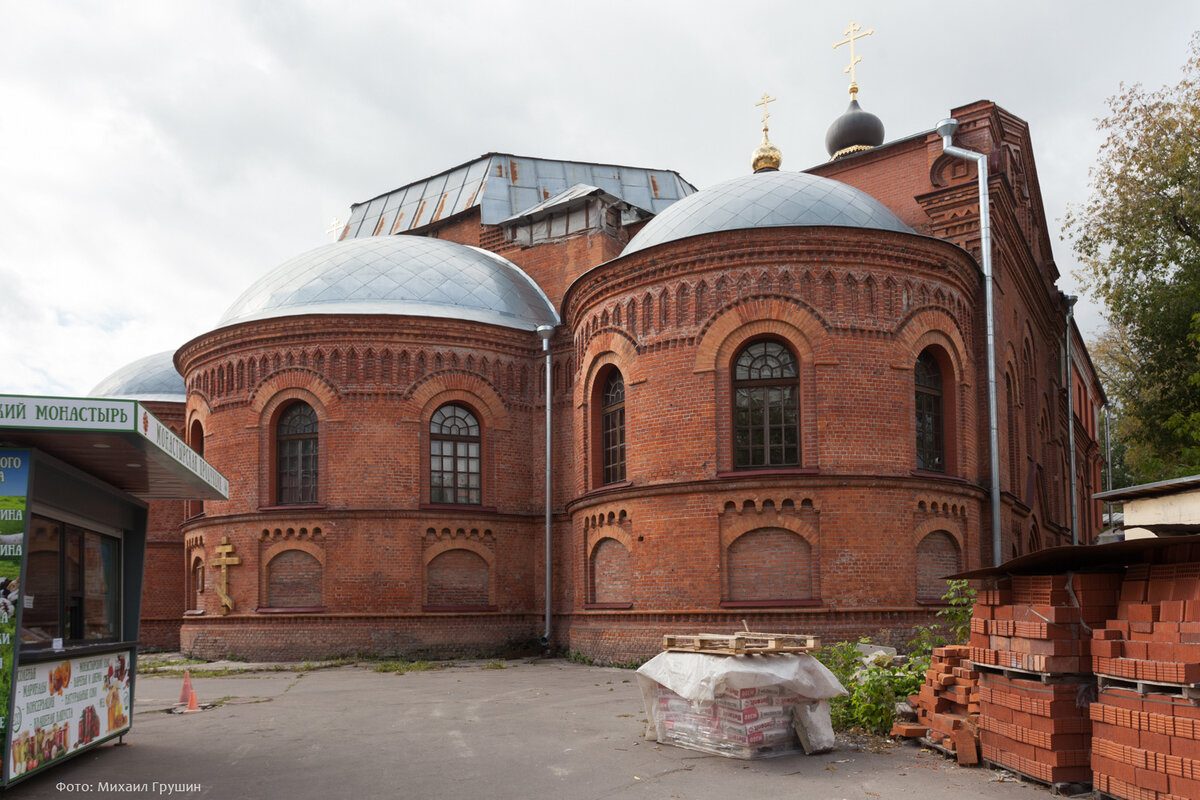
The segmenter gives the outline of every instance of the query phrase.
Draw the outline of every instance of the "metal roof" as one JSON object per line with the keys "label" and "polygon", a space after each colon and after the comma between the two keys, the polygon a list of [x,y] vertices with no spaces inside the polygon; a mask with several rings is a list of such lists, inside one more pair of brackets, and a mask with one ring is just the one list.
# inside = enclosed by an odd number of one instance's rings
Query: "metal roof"
{"label": "metal roof", "polygon": [[227,499],[229,490],[229,481],[137,401],[96,398],[71,398],[0,395],[0,442],[6,447],[26,447],[39,449],[118,488],[144,500],[177,499]]}
{"label": "metal roof", "polygon": [[1200,488],[1200,475],[1193,475],[1169,480],[1144,484],[1093,494],[1093,499],[1111,502],[1172,494],[1179,492],[1192,490]]}
{"label": "metal roof", "polygon": [[625,166],[532,158],[499,153],[489,153],[469,162],[352,206],[350,219],[343,232],[342,240],[412,231],[475,207],[480,207],[482,224],[495,225],[581,183],[597,187],[627,203],[657,214],[678,200],[695,192],[695,188],[675,172]]}
{"label": "metal roof", "polygon": [[505,224],[535,220],[555,212],[560,212],[581,204],[588,198],[594,195],[598,196],[610,203],[621,202],[617,198],[597,187],[585,184],[577,184],[563,192],[547,199],[502,221],[501,224]]}
{"label": "metal roof", "polygon": [[916,233],[880,202],[866,193],[842,183],[806,173],[772,171],[741,176],[710,187],[680,200],[651,220],[626,246],[622,256],[660,244],[693,236],[721,231],[786,226],[839,226]]}
{"label": "metal roof", "polygon": [[164,351],[137,360],[117,370],[104,379],[91,390],[89,397],[151,401],[186,402],[186,387],[183,379],[174,366],[173,351]]}
{"label": "metal roof", "polygon": [[515,264],[489,251],[444,240],[411,235],[398,235],[349,240],[324,245],[287,261],[254,283],[226,310],[217,327],[261,319],[309,314],[387,314],[471,320],[531,331],[540,325],[559,325],[559,317],[541,288]]}
{"label": "metal roof", "polygon": [[1043,549],[1014,558],[998,566],[986,567],[945,577],[949,579],[972,579],[1017,574],[1054,574],[1070,571],[1114,571],[1126,565],[1145,562],[1147,553],[1167,547],[1179,545],[1200,544],[1200,536],[1189,535],[1152,538],[1142,538],[1103,544],[1062,546]]}

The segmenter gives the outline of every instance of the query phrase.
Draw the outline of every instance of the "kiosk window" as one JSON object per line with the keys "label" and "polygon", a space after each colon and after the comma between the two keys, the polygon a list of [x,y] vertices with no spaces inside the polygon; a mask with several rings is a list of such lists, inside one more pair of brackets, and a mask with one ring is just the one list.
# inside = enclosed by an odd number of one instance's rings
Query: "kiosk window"
{"label": "kiosk window", "polygon": [[120,541],[115,538],[35,515],[32,520],[23,597],[21,640],[27,646],[49,646],[54,638],[60,638],[67,642],[119,640]]}

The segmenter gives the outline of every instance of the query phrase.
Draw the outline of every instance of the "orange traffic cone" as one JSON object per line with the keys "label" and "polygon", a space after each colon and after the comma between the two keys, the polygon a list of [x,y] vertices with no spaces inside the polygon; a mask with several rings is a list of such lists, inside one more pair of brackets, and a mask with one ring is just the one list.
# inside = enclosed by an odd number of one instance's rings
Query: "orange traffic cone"
{"label": "orange traffic cone", "polygon": [[178,705],[184,705],[189,703],[189,699],[193,692],[190,676],[190,670],[185,669],[185,675],[180,698]]}
{"label": "orange traffic cone", "polygon": [[187,707],[182,713],[192,713],[201,711],[198,704],[197,696],[194,689],[192,689],[189,696]]}

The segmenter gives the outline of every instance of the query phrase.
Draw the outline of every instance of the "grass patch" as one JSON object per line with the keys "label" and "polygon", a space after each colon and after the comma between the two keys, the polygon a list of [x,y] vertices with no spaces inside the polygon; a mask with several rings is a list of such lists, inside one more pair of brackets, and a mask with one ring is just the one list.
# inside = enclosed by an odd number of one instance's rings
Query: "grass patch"
{"label": "grass patch", "polygon": [[412,672],[440,670],[442,666],[426,661],[418,661],[388,660],[379,662],[372,667],[375,672],[401,674]]}
{"label": "grass patch", "polygon": [[484,669],[506,669],[507,667],[503,661],[497,660],[482,665],[481,668]]}

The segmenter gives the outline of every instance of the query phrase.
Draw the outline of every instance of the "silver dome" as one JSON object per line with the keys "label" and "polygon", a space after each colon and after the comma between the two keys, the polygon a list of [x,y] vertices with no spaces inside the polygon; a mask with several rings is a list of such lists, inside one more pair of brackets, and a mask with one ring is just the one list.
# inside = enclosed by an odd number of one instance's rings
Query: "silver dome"
{"label": "silver dome", "polygon": [[342,241],[325,245],[291,259],[258,280],[231,305],[218,323],[218,327],[260,319],[309,314],[386,314],[448,318],[483,322],[532,331],[539,325],[559,325],[559,317],[541,288],[515,264],[486,250],[437,239],[405,235],[392,235]]}
{"label": "silver dome", "polygon": [[114,372],[95,386],[89,396],[111,399],[128,399],[144,401],[186,402],[186,389],[183,377],[177,372],[173,360],[174,351],[165,351],[136,360]]}
{"label": "silver dome", "polygon": [[864,192],[836,181],[805,173],[776,171],[751,174],[729,180],[680,199],[650,221],[626,246],[622,256],[663,243],[712,232],[767,227],[802,226],[836,226],[876,229],[910,233],[915,232],[880,202]]}

